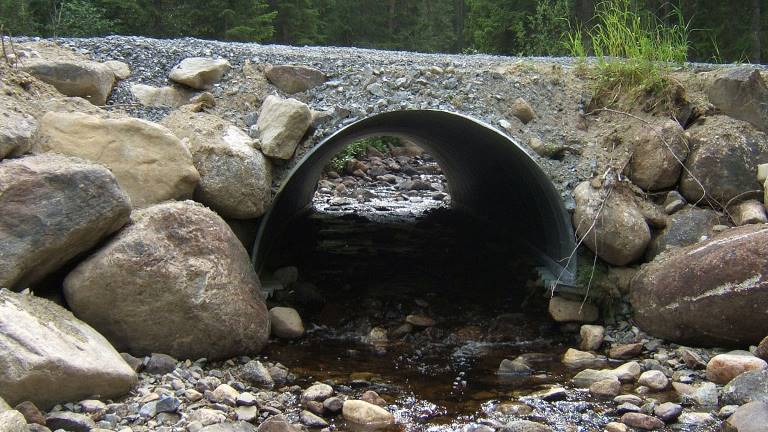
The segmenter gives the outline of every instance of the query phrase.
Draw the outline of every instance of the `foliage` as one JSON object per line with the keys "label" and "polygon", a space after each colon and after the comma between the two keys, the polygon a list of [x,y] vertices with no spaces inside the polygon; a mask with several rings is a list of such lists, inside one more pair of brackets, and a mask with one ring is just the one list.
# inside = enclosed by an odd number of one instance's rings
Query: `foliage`
{"label": "foliage", "polygon": [[[592,35],[606,42],[619,40],[625,42],[628,35],[644,36],[624,46],[639,49],[641,53],[621,53],[620,57],[641,58],[656,48],[672,48],[674,52],[661,53],[658,57],[679,58],[683,48],[691,59],[705,61],[760,61],[768,56],[768,33],[763,30],[768,22],[768,6],[765,0],[735,3],[718,0],[556,0],[0,0],[0,24],[13,35],[62,36],[83,36],[107,34],[144,35],[154,37],[193,37],[302,45],[331,45],[434,52],[456,52],[537,55],[560,55],[569,52],[583,57],[592,51]],[[676,37],[686,34],[685,46],[678,40],[654,40],[645,36]],[[615,45],[600,46],[606,59]],[[570,31],[568,22],[581,26]],[[613,33],[622,27],[630,33]],[[678,31],[666,31],[677,26]]]}
{"label": "foliage", "polygon": [[13,35],[24,34],[36,34],[38,25],[30,13],[28,1],[24,0],[0,0],[0,25],[9,33]]}
{"label": "foliage", "polygon": [[343,171],[348,161],[365,155],[368,147],[372,147],[385,154],[389,153],[390,146],[401,146],[400,138],[387,136],[360,139],[348,145],[338,154],[334,157],[328,165],[328,169],[339,172]]}
{"label": "foliage", "polygon": [[[607,106],[621,95],[636,97],[643,94],[662,95],[669,91],[670,83],[666,73],[670,64],[681,64],[687,60],[689,30],[679,10],[675,10],[676,23],[669,25],[650,13],[644,13],[633,8],[629,0],[611,0],[597,4],[594,27],[588,31],[586,37],[597,60],[596,70],[594,75],[597,80],[596,96],[608,99]],[[568,39],[572,55],[583,58],[587,52],[583,44],[584,36],[578,28]]]}
{"label": "foliage", "polygon": [[535,14],[529,17],[529,25],[528,40],[525,51],[529,55],[561,55],[567,53],[561,42],[562,35],[567,34],[569,27],[569,17],[571,13],[568,0],[539,0],[537,5]]}
{"label": "foliage", "polygon": [[481,51],[503,54],[530,55],[557,55],[566,53],[560,41],[561,36],[567,32],[571,6],[569,0],[469,0],[470,11],[467,29],[468,38],[473,42],[473,47]]}
{"label": "foliage", "polygon": [[60,6],[61,10],[57,20],[50,24],[54,27],[51,30],[54,35],[61,34],[74,37],[99,36],[109,34],[114,27],[115,22],[105,17],[106,10],[86,0],[71,0],[67,1],[62,1]]}

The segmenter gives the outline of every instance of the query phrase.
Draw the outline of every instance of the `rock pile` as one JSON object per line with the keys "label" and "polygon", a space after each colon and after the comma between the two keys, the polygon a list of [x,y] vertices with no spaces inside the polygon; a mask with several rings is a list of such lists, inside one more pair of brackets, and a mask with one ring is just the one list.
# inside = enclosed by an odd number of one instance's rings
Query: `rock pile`
{"label": "rock pile", "polygon": [[[136,383],[136,357],[161,352],[183,359],[223,359],[260,352],[270,333],[269,317],[258,280],[244,246],[221,217],[251,220],[264,214],[271,200],[271,162],[261,151],[261,144],[239,128],[215,116],[198,111],[212,105],[211,96],[194,92],[213,87],[231,67],[225,59],[191,58],[178,63],[168,78],[188,88],[189,100],[175,99],[182,108],[160,124],[86,106],[74,101],[28,101],[22,107],[33,114],[18,116],[12,126],[3,126],[0,168],[0,201],[4,210],[0,218],[0,286],[18,291],[42,289],[41,282],[64,271],[63,290],[52,298],[64,299],[75,315],[34,295],[0,291],[0,307],[6,307],[0,320],[1,373],[0,395],[13,405],[28,401],[42,408],[95,395],[105,400],[124,396]],[[68,96],[81,96],[96,105],[104,105],[116,80],[128,78],[131,68],[120,62],[97,63],[43,45],[43,54],[22,69]],[[270,100],[277,114],[260,119],[268,149],[279,149],[282,158],[289,158],[309,125],[309,109],[299,101]],[[56,428],[96,427],[78,412],[51,415],[41,423]],[[160,398],[139,413],[151,417],[178,409],[178,401]],[[280,115],[284,103],[301,115],[301,125]],[[289,321],[278,333],[296,338],[304,332]],[[7,415],[7,424],[14,424],[18,416]],[[212,209],[184,199],[194,198]],[[146,370],[164,370],[149,363]],[[113,346],[127,353],[120,356]]]}

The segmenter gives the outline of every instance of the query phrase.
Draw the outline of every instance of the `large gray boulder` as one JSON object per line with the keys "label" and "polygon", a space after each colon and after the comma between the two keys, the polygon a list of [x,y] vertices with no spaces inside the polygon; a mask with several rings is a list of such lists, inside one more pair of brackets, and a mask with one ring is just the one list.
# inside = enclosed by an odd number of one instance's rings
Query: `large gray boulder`
{"label": "large gray boulder", "polygon": [[634,318],[642,329],[655,336],[685,345],[712,346],[741,346],[758,343],[768,332],[768,321],[754,318],[768,310],[768,280],[765,276],[765,270],[768,266],[768,225],[762,224],[734,228],[703,242],[660,255],[656,260],[644,266],[631,283],[631,302],[635,311]]}
{"label": "large gray boulder", "polygon": [[768,424],[768,402],[751,402],[738,408],[728,419],[723,428],[723,432],[765,432]]}
{"label": "large gray boulder", "polygon": [[645,190],[654,191],[671,187],[677,184],[684,162],[688,155],[689,150],[683,129],[677,121],[667,120],[637,129],[632,139],[633,153],[628,168],[628,174],[633,183]]}
{"label": "large gray boulder", "polygon": [[19,289],[28,287],[81,253],[90,249],[107,236],[120,228],[128,221],[131,208],[129,197],[119,186],[114,176],[107,168],[79,159],[56,155],[42,155],[17,159],[10,159],[0,162],[0,255],[0,287]]}
{"label": "large gray boulder", "polygon": [[738,375],[724,386],[722,390],[722,400],[724,404],[742,405],[754,401],[759,401],[768,402],[768,370],[764,369],[758,369],[745,372]]}
{"label": "large gray boulder", "polygon": [[698,242],[711,235],[713,227],[723,222],[721,217],[715,210],[689,206],[684,209],[677,212],[670,216],[664,229],[654,234],[646,252],[646,259],[650,261],[661,253],[672,248],[688,246]]}
{"label": "large gray boulder", "polygon": [[756,180],[757,165],[768,162],[768,137],[765,133],[757,131],[749,123],[724,116],[716,116],[706,118],[689,129],[691,151],[686,162],[687,172],[683,173],[680,183],[680,191],[690,203],[695,203],[709,199],[716,200],[712,204],[717,207],[728,205],[733,198],[740,197],[744,199],[751,198],[746,192],[762,190],[762,185]]}
{"label": "large gray boulder", "polygon": [[35,153],[51,152],[80,157],[106,165],[115,175],[120,185],[129,195],[134,206],[142,207],[172,199],[190,198],[199,180],[199,174],[194,167],[191,154],[187,148],[170,130],[156,123],[133,118],[112,119],[78,113],[59,113],[49,112],[42,117],[33,148]]}
{"label": "large gray boulder", "polygon": [[743,66],[734,68],[729,68],[719,72],[715,72],[716,76],[705,91],[711,103],[725,114],[731,117],[748,122],[759,129],[768,132],[768,88],[762,77],[759,68],[752,66]]}
{"label": "large gray boulder", "polygon": [[299,93],[315,87],[324,83],[327,79],[324,73],[316,69],[310,67],[297,65],[279,65],[275,66],[269,66],[265,71],[265,77],[274,85],[287,94]]}
{"label": "large gray boulder", "polygon": [[74,269],[64,281],[65,298],[75,314],[105,335],[119,349],[138,356],[160,351],[179,359],[219,359],[256,353],[265,345],[269,334],[268,311],[260,294],[260,285],[245,249],[223,220],[211,210],[190,201],[165,203],[134,212],[131,223],[104,247]]}
{"label": "large gray boulder", "polygon": [[214,115],[176,110],[161,122],[187,143],[192,154],[195,167],[200,174],[200,182],[195,192],[195,199],[210,207],[224,217],[239,219],[250,219],[259,217],[266,211],[271,199],[271,163],[259,150],[254,147],[254,141],[244,132],[234,125]]}
{"label": "large gray boulder", "polygon": [[54,86],[58,91],[67,96],[81,97],[98,106],[105,105],[115,83],[115,74],[109,66],[97,62],[60,58],[62,59],[34,59],[23,64],[22,70],[45,82]]}
{"label": "large gray boulder", "polygon": [[0,160],[9,157],[16,157],[28,152],[32,144],[32,138],[37,126],[37,121],[31,116],[13,111],[0,107]]}
{"label": "large gray boulder", "polygon": [[170,80],[198,90],[205,90],[209,89],[223,77],[223,75],[231,69],[230,63],[224,59],[216,59],[205,57],[195,57],[191,58],[187,58],[182,61],[172,69],[169,75]]}
{"label": "large gray boulder", "polygon": [[282,99],[271,94],[263,102],[256,126],[261,144],[262,152],[267,156],[280,159],[290,159],[293,155],[297,146],[311,124],[311,112],[307,105],[295,99]]}
{"label": "large gray boulder", "polygon": [[651,238],[650,230],[630,191],[618,185],[609,193],[607,189],[596,189],[588,182],[584,182],[575,187],[574,194],[576,206],[573,216],[573,220],[577,236],[583,239],[585,244],[604,261],[617,266],[622,266],[634,261],[642,256]]}
{"label": "large gray boulder", "polygon": [[138,381],[135,373],[106,339],[89,326],[76,318],[68,311],[50,301],[29,295],[13,293],[7,290],[0,290],[0,396],[13,406],[29,400],[39,407],[46,409],[57,403],[78,401],[95,394],[107,399],[120,397],[129,392]]}

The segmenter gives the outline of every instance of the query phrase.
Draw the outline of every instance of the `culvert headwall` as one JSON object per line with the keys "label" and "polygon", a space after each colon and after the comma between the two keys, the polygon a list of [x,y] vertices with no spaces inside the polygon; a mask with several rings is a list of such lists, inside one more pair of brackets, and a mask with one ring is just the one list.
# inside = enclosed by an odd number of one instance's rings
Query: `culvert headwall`
{"label": "culvert headwall", "polygon": [[383,113],[352,123],[330,136],[303,157],[285,179],[269,210],[262,220],[254,246],[253,259],[256,270],[261,269],[275,241],[285,229],[290,229],[292,221],[311,207],[313,196],[323,169],[333,157],[347,145],[359,139],[375,136],[399,136],[416,142],[435,158],[446,177],[453,207],[480,219],[501,232],[512,235],[528,248],[539,264],[545,280],[559,280],[563,288],[574,288],[576,263],[575,256],[568,260],[576,246],[569,214],[564,208],[559,194],[548,177],[519,144],[489,125],[460,114],[436,110],[410,110]]}

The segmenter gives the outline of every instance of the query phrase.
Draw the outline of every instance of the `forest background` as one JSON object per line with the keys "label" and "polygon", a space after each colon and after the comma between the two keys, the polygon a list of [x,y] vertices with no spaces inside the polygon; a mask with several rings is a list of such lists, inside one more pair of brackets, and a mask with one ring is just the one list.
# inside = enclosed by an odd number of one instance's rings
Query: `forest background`
{"label": "forest background", "polygon": [[[577,29],[588,31],[601,0],[175,0],[0,0],[0,24],[6,34],[51,37],[80,37],[113,35],[140,35],[159,38],[194,37],[209,39],[296,45],[348,46],[394,50],[454,53],[484,53],[529,56],[572,55],[567,36]],[[688,60],[707,62],[744,62],[759,63],[768,57],[768,43],[764,30],[768,13],[768,0],[607,0],[629,2],[638,15],[649,22],[685,26],[688,32]]]}

